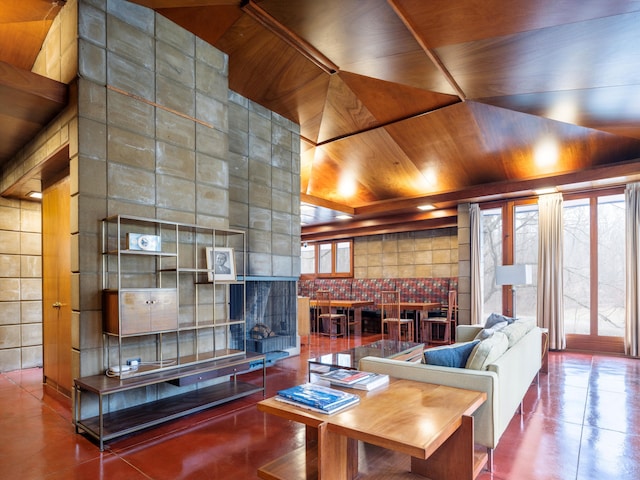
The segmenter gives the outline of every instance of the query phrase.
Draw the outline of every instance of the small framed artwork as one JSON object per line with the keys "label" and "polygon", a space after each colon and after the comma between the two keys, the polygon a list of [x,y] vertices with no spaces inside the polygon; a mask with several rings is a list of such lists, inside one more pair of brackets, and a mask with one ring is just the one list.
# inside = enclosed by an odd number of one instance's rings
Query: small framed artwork
{"label": "small framed artwork", "polygon": [[236,281],[235,262],[234,252],[233,248],[225,247],[207,247],[206,251],[207,269],[211,271],[208,272],[208,282],[218,281]]}

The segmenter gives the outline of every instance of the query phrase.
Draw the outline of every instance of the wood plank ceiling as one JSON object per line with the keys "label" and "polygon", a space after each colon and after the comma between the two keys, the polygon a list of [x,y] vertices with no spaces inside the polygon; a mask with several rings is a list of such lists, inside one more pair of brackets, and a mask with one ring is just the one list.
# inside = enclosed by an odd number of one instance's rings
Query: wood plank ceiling
{"label": "wood plank ceiling", "polygon": [[65,1],[37,0],[3,0],[0,4],[0,167],[10,159],[66,106],[68,99],[67,85],[30,72],[53,21],[63,5]]}
{"label": "wood plank ceiling", "polygon": [[[229,88],[301,125],[301,193],[303,202],[317,207],[303,210],[303,238],[327,234],[353,235],[375,228],[377,232],[404,229],[407,225],[446,225],[460,201],[530,195],[534,187],[557,186],[564,192],[576,187],[589,188],[636,180],[640,166],[640,1],[562,0],[321,0],[264,0],[260,1],[204,0],[134,0],[176,22],[229,55]],[[353,220],[338,224],[332,216],[337,211],[353,214]],[[539,157],[544,144],[551,145],[558,156]],[[417,205],[432,203],[438,210],[417,213]]]}
{"label": "wood plank ceiling", "polygon": [[[341,230],[347,234],[369,228],[391,231],[407,221],[443,222],[458,201],[532,194],[532,189],[545,186],[588,187],[634,179],[640,168],[640,1],[528,0],[322,0],[268,0],[243,2],[195,0],[189,3],[167,0],[139,0],[229,54],[230,88],[300,124],[302,137],[301,188],[303,202],[353,214],[353,220],[338,225],[333,218],[307,216],[302,237]],[[549,141],[558,157],[541,158],[537,153]],[[419,204],[433,203],[440,210],[415,214]]]}

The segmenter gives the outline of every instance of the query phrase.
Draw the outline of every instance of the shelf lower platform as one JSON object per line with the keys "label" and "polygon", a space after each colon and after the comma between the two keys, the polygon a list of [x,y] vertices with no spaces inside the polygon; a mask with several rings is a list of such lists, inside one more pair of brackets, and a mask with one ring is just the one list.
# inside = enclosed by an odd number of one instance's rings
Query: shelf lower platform
{"label": "shelf lower platform", "polygon": [[83,430],[98,441],[101,437],[103,442],[147,428],[193,413],[230,401],[263,391],[261,387],[251,384],[232,381],[196,390],[103,415],[103,429],[102,436],[100,436],[100,416],[77,421],[77,427]]}
{"label": "shelf lower platform", "polygon": [[[247,354],[244,358],[215,361],[171,371],[163,374],[149,375],[129,380],[120,380],[103,376],[80,378],[75,380],[75,423],[77,432],[83,431],[98,442],[102,452],[106,441],[167,422],[202,410],[257,393],[265,394],[266,382],[266,363],[264,355]],[[110,395],[162,383],[180,385],[183,379],[187,385],[220,376],[229,376],[229,380],[206,387],[193,390],[104,414],[104,399]],[[82,399],[83,395],[97,395],[100,415],[82,419]],[[239,381],[237,376],[253,370],[257,363],[261,363],[262,373],[262,383],[258,384]]]}

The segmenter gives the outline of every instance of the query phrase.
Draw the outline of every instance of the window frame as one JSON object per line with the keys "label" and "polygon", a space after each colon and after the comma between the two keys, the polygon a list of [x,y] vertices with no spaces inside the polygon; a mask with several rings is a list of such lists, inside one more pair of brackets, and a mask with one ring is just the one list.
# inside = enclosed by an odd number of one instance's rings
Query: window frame
{"label": "window frame", "polygon": [[[328,278],[353,278],[354,252],[354,242],[352,238],[347,239],[331,240],[325,240],[313,242],[306,241],[301,244],[309,247],[314,246],[314,273],[301,273],[300,278],[303,279]],[[349,267],[347,272],[336,272],[338,245],[348,243],[349,245]],[[319,272],[320,260],[320,252],[321,246],[325,246],[330,244],[331,256],[331,272]]]}

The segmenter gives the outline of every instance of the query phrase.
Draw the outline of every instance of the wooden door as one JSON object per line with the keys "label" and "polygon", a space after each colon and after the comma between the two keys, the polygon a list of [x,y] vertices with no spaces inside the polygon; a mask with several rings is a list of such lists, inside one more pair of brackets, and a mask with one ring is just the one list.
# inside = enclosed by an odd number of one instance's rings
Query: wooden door
{"label": "wooden door", "polygon": [[44,380],[47,385],[70,398],[72,385],[71,360],[71,276],[70,253],[70,182],[68,176],[44,189],[42,204],[42,263],[43,285],[43,354]]}

